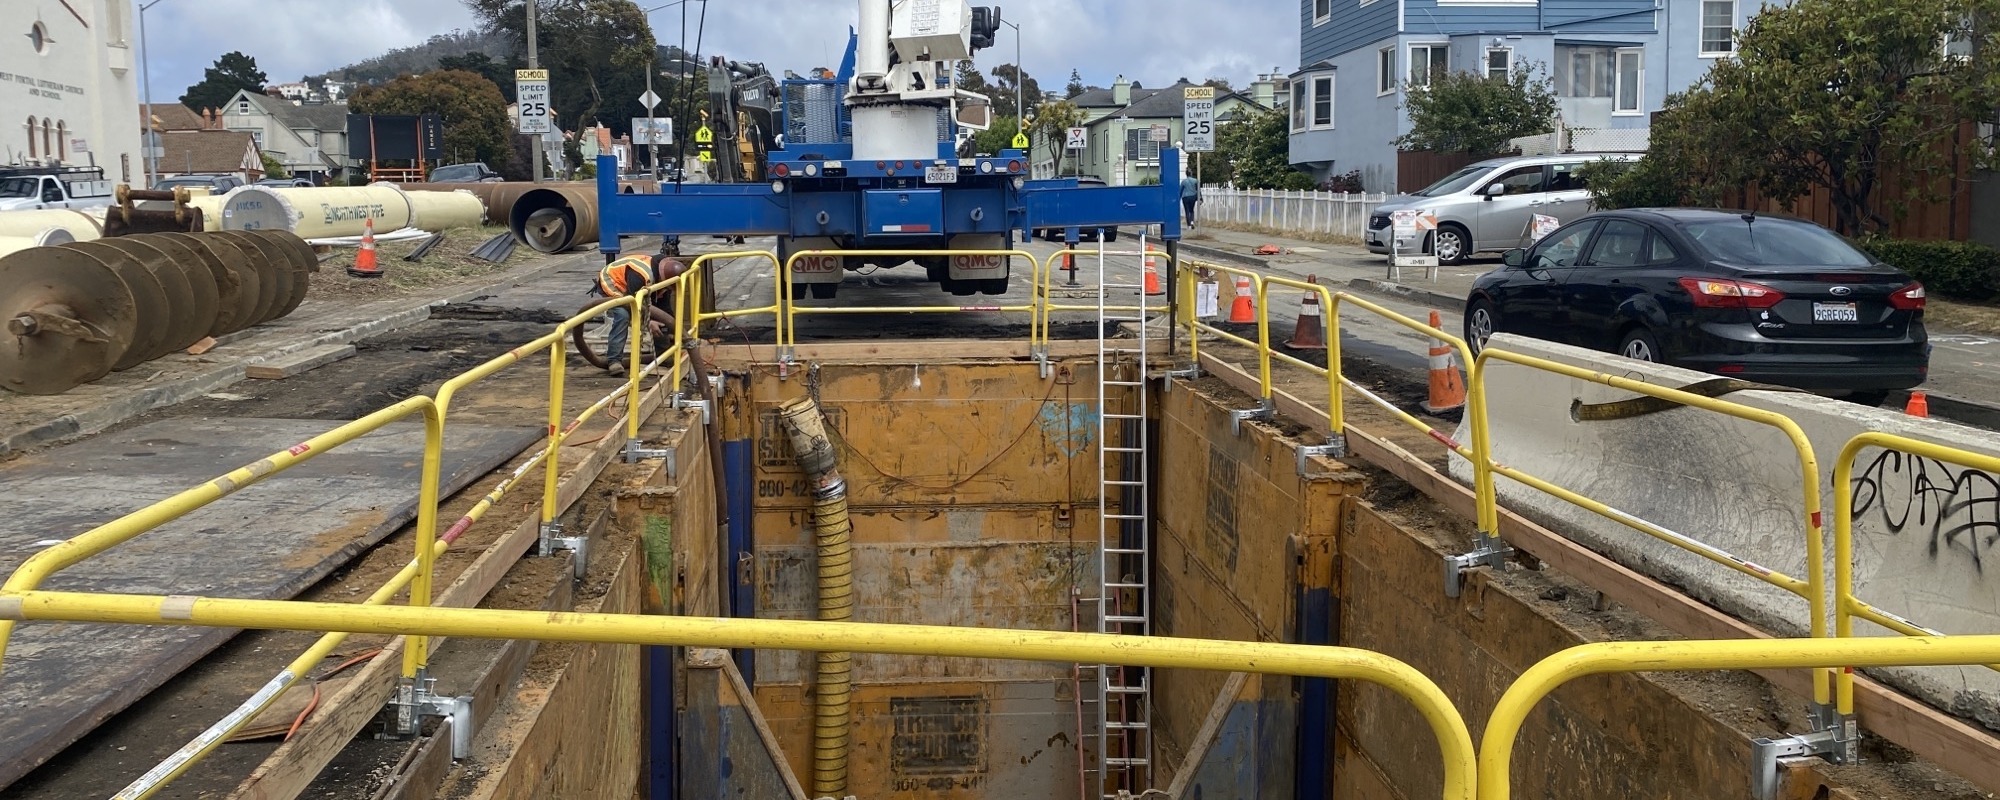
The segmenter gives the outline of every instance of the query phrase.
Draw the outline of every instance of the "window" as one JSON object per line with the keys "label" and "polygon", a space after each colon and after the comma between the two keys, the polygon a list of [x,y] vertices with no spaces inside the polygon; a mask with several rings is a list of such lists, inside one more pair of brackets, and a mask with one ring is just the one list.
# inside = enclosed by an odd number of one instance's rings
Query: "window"
{"label": "window", "polygon": [[35,134],[37,126],[37,119],[32,115],[27,118],[27,133],[28,157],[31,159],[38,157]]}
{"label": "window", "polygon": [[1525,263],[1529,269],[1571,266],[1577,263],[1584,246],[1598,225],[1588,222],[1558,232],[1561,235],[1553,235],[1537,245]]}
{"label": "window", "polygon": [[47,37],[47,30],[41,22],[36,22],[32,25],[28,35],[32,49],[38,54],[46,54],[50,43]]}
{"label": "window", "polygon": [[1410,50],[1410,85],[1414,87],[1429,87],[1432,75],[1446,71],[1448,67],[1448,44],[1430,44],[1428,45],[1411,45]]}
{"label": "window", "polygon": [[1392,46],[1383,48],[1378,51],[1378,96],[1393,94],[1396,90],[1396,48]]}
{"label": "window", "polygon": [[1138,127],[1126,129],[1125,157],[1128,162],[1147,163],[1159,160],[1160,143],[1152,141],[1149,127]]}
{"label": "window", "polygon": [[1575,98],[1612,98],[1615,81],[1614,50],[1610,48],[1563,46],[1556,49],[1555,89],[1557,96]]}
{"label": "window", "polygon": [[240,115],[247,115],[251,113],[251,103],[246,99],[238,101],[236,113]]}
{"label": "window", "polygon": [[1647,227],[1633,221],[1613,219],[1604,223],[1592,247],[1588,263],[1593,266],[1612,267],[1636,267],[1646,262]]}
{"label": "window", "polygon": [[59,160],[67,160],[67,134],[66,121],[58,121],[56,129],[56,151]]}
{"label": "window", "polygon": [[45,118],[42,121],[42,129],[43,143],[42,152],[47,155],[53,155],[55,151],[53,139],[53,128],[52,121]]}
{"label": "window", "polygon": [[1734,50],[1734,37],[1736,18],[1736,0],[1703,0],[1700,27],[1700,56],[1719,56],[1732,54]]}
{"label": "window", "polygon": [[1291,89],[1292,128],[1293,132],[1303,132],[1307,127],[1309,81],[1297,81],[1292,84]]}
{"label": "window", "polygon": [[1314,0],[1313,5],[1314,26],[1326,23],[1330,20],[1332,9],[1332,0]]}
{"label": "window", "polygon": [[1334,127],[1334,76],[1316,76],[1312,81],[1313,105],[1311,125],[1312,129],[1329,129]]}
{"label": "window", "polygon": [[1544,192],[1546,188],[1544,167],[1537,165],[1516,168],[1500,174],[1488,181],[1487,186],[1498,183],[1505,187],[1504,195],[1509,196]]}
{"label": "window", "polygon": [[1551,175],[1547,190],[1553,192],[1582,190],[1587,188],[1587,182],[1578,171],[1581,163],[1562,163],[1550,166]]}
{"label": "window", "polygon": [[1644,77],[1643,51],[1639,49],[1619,49],[1615,55],[1615,94],[1614,114],[1641,114]]}
{"label": "window", "polygon": [[1490,48],[1486,51],[1485,72],[1489,79],[1507,80],[1512,71],[1513,63],[1513,49],[1502,47]]}
{"label": "window", "polygon": [[1656,233],[1651,240],[1649,258],[1647,264],[1652,265],[1664,265],[1673,263],[1680,260],[1679,254],[1664,237]]}

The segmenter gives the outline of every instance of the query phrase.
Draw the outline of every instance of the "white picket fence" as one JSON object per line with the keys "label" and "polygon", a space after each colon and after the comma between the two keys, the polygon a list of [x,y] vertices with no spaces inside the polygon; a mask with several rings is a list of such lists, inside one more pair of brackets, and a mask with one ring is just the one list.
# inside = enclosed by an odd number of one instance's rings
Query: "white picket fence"
{"label": "white picket fence", "polygon": [[1254,226],[1282,233],[1311,234],[1358,238],[1364,234],[1370,212],[1388,199],[1386,194],[1342,193],[1315,191],[1250,190],[1217,187],[1204,187],[1198,215],[1201,220],[1227,224]]}

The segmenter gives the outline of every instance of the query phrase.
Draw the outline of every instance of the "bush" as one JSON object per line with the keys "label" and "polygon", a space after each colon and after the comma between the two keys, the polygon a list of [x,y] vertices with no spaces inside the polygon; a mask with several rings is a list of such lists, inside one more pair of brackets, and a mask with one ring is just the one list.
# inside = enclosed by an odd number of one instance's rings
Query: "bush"
{"label": "bush", "polygon": [[1361,171],[1357,169],[1343,175],[1331,175],[1320,183],[1317,187],[1319,191],[1342,193],[1361,193],[1365,192]]}
{"label": "bush", "polygon": [[1863,250],[1884,262],[1908,273],[1923,284],[1929,292],[1949,298],[1973,301],[1988,301],[2000,295],[2000,250],[1970,242],[1900,240],[1876,237],[1856,242]]}
{"label": "bush", "polygon": [[1602,159],[1582,165],[1576,173],[1588,186],[1595,207],[1601,209],[1669,207],[1683,205],[1686,198],[1684,178],[1676,174],[1661,159],[1643,157],[1636,161],[1627,162],[1608,159]]}

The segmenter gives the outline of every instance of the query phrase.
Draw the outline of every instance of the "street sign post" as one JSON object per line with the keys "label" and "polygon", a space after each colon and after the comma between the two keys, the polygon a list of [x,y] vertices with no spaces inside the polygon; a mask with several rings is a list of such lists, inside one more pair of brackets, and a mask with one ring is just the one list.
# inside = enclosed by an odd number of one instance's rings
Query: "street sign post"
{"label": "street sign post", "polygon": [[1437,279],[1438,258],[1433,254],[1424,254],[1422,242],[1426,235],[1435,230],[1437,226],[1436,215],[1431,212],[1405,209],[1391,212],[1392,225],[1390,279],[1400,278],[1400,267],[1421,267],[1426,269],[1427,278],[1433,281]]}
{"label": "street sign post", "polygon": [[1026,150],[1030,145],[1030,138],[1023,132],[1017,132],[1013,138],[1011,143],[1013,148],[1019,150]]}
{"label": "street sign post", "polygon": [[662,99],[649,87],[638,99],[642,106],[651,111],[656,108]]}
{"label": "street sign post", "polygon": [[518,132],[526,134],[544,134],[551,131],[551,118],[549,104],[549,87],[548,70],[541,69],[516,70],[518,113]]}
{"label": "street sign post", "polygon": [[671,118],[661,117],[641,117],[631,119],[634,145],[667,146],[674,144],[673,122]]}
{"label": "street sign post", "polygon": [[1189,87],[1184,89],[1183,150],[1187,152],[1212,152],[1215,148],[1214,113],[1214,99],[1215,89],[1211,87]]}

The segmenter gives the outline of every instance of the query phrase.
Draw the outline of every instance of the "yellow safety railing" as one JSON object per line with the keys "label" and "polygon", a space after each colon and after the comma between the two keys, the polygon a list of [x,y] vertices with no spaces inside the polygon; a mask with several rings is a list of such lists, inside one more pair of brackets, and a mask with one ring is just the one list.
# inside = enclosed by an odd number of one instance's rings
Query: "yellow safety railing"
{"label": "yellow safety railing", "polygon": [[1540,700],[1571,679],[1595,674],[1667,671],[1748,670],[1811,668],[1817,671],[1839,667],[1930,666],[1968,665],[2000,661],[2000,635],[1953,637],[1818,639],[1760,639],[1746,640],[1596,643],[1573,647],[1546,658],[1523,673],[1501,697],[1483,733],[1479,755],[1478,779],[1480,800],[1509,800],[1511,789],[1510,764],[1515,743],[1528,716]]}
{"label": "yellow safety railing", "polygon": [[[701,310],[699,302],[690,303],[693,310],[689,327],[697,336],[702,324],[710,321],[768,314],[775,320],[777,341],[784,341],[784,325],[789,321],[784,311],[786,304],[784,282],[774,274],[784,267],[776,254],[769,251],[736,251],[723,253],[705,254],[697,258],[695,263],[704,265],[715,261],[753,259],[769,262],[773,269],[773,300],[770,305],[748,308],[707,311]],[[706,271],[689,268],[696,273],[688,290],[696,298],[704,297],[710,280]]]}
{"label": "yellow safety railing", "polygon": [[[1793,445],[1801,471],[1802,501],[1801,524],[1805,541],[1805,579],[1794,577],[1536,477],[1494,460],[1488,426],[1473,425],[1475,464],[1483,460],[1488,468],[1474,477],[1485,484],[1478,492],[1484,503],[1494,505],[1497,520],[1497,495],[1493,475],[1504,476],[1598,515],[1803,598],[1808,603],[1811,637],[1826,637],[1826,590],[1823,577],[1822,508],[1817,460],[1809,440],[1798,424],[1781,414],[1487,346],[1475,360],[1468,392],[1477,414],[1484,417],[1486,384],[1490,361],[1499,361],[1682,404],[1777,429]],[[1814,701],[1822,705],[1831,703],[1829,670],[1813,672]]]}
{"label": "yellow safety railing", "polygon": [[[1859,617],[1905,636],[1941,637],[1947,634],[1863,602],[1853,591],[1853,532],[1855,497],[1853,486],[1853,466],[1862,449],[1872,447],[1988,473],[2000,474],[2000,458],[1880,432],[1865,432],[1848,441],[1839,454],[1833,477],[1834,501],[1834,636],[1840,638],[1853,637],[1853,619]],[[1842,716],[1854,713],[1853,678],[1851,670],[1836,672],[1836,708]],[[2000,671],[2000,663],[1988,662],[1984,666]],[[1878,486],[1875,501],[1881,503],[1883,489]]]}
{"label": "yellow safety railing", "polygon": [[[1165,250],[1150,249],[1151,241],[1142,235],[1139,239],[1141,250],[1108,250],[1100,239],[1095,250],[1078,250],[1067,248],[1054,252],[1039,264],[1034,290],[1034,300],[1037,307],[1031,327],[1031,345],[1045,350],[1051,341],[1052,313],[1060,311],[1083,312],[1113,311],[1118,312],[1140,312],[1157,309],[1164,310],[1164,306],[1112,304],[1055,304],[1055,273],[1059,271],[1058,262],[1071,263],[1078,256],[1096,256],[1100,272],[1109,268],[1106,258],[1115,257],[1139,257],[1141,272],[1145,270],[1144,259],[1149,257],[1165,259],[1169,255]],[[1062,288],[1091,288],[1082,286],[1067,287]]]}
{"label": "yellow safety railing", "polygon": [[1347,647],[1045,631],[736,618],[732,619],[487,609],[368,606],[334,603],[34,591],[0,594],[0,618],[252,629],[337,630],[361,633],[749,649],[825,651],[1079,663],[1099,663],[1362,680],[1383,686],[1414,704],[1430,727],[1443,753],[1443,799],[1470,800],[1475,792],[1475,757],[1470,734],[1459,712],[1436,684],[1411,666],[1376,652]]}
{"label": "yellow safety railing", "polygon": [[812,250],[793,253],[777,271],[783,322],[780,326],[779,344],[783,348],[796,347],[796,317],[802,315],[913,314],[988,312],[1037,314],[1037,306],[1033,299],[1026,305],[916,306],[892,307],[843,306],[839,307],[799,307],[793,299],[793,267],[803,258],[823,256],[856,257],[912,257],[1000,256],[1024,259],[1031,267],[1031,281],[1039,282],[1040,262],[1024,249],[969,250]]}

